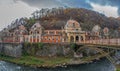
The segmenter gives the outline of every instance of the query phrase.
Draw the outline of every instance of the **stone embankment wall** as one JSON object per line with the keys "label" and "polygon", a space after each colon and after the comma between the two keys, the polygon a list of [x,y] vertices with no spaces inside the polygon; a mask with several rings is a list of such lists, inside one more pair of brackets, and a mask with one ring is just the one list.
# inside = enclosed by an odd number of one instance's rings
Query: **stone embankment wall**
{"label": "stone embankment wall", "polygon": [[20,44],[6,43],[0,43],[0,53],[10,56],[15,57],[21,57],[22,53],[22,45]]}
{"label": "stone embankment wall", "polygon": [[70,49],[70,45],[54,44],[52,44],[44,43],[43,47],[41,48],[37,48],[33,46],[31,46],[25,47],[24,51],[31,55],[40,56],[44,56],[42,57],[47,56],[69,56],[73,55],[74,52],[72,52],[74,51]]}
{"label": "stone embankment wall", "polygon": [[32,46],[28,47],[30,46],[26,47],[25,48],[24,44],[21,44],[9,43],[0,43],[0,53],[10,56],[15,57],[21,57],[22,55],[23,53],[24,55],[24,52],[28,53],[29,55],[38,56],[73,56],[74,53],[73,50],[70,49],[70,45],[68,43],[68,45],[54,44],[47,44],[47,43],[42,46],[44,47],[40,48],[36,48],[36,45]]}

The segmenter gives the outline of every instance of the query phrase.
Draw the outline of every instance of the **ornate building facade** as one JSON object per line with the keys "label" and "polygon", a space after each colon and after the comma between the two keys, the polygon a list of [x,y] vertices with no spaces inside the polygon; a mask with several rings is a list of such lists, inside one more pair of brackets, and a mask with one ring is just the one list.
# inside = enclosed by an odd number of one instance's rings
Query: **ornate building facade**
{"label": "ornate building facade", "polygon": [[41,37],[43,29],[43,28],[40,24],[39,22],[36,22],[31,28],[29,32],[28,38],[28,42],[32,42],[30,43],[35,42],[33,43],[37,42],[41,42]]}
{"label": "ornate building facade", "polygon": [[[5,36],[4,37],[3,42],[7,42],[10,43],[8,42],[12,43],[11,42],[15,43],[17,42],[19,43],[24,42],[37,43],[41,42],[46,43],[63,43],[61,42],[65,43],[65,42],[69,43],[73,42],[74,43],[85,43],[85,41],[92,39],[90,38],[95,39],[97,39],[99,37],[100,33],[99,33],[100,31],[98,30],[102,29],[97,25],[94,26],[92,32],[90,32],[90,35],[89,32],[83,31],[81,27],[81,23],[80,23],[75,20],[69,19],[71,20],[68,20],[66,24],[58,27],[61,27],[61,30],[60,28],[56,28],[52,27],[52,29],[45,28],[45,26],[41,25],[41,23],[40,22],[36,22],[29,30],[28,32],[25,27],[22,25],[21,25],[17,28],[11,31],[9,30],[5,30],[4,32]],[[92,33],[92,36],[91,34]]]}
{"label": "ornate building facade", "polygon": [[83,32],[80,25],[77,21],[73,20],[68,20],[67,23],[62,30],[62,36],[63,34],[62,38],[63,36],[62,41],[63,42],[75,42],[73,43],[78,42],[85,42],[85,38],[86,34],[84,30]]}

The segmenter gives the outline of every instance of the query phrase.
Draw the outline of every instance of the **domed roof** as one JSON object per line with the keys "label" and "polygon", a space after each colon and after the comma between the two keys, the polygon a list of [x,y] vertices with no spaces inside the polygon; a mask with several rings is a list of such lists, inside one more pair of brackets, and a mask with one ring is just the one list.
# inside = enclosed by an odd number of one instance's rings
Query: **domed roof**
{"label": "domed roof", "polygon": [[36,29],[41,28],[41,26],[39,22],[37,22],[30,28],[32,29]]}
{"label": "domed roof", "polygon": [[95,25],[92,30],[94,32],[100,32],[101,27],[99,25]]}
{"label": "domed roof", "polygon": [[104,34],[105,33],[109,32],[109,30],[106,26],[103,30]]}
{"label": "domed roof", "polygon": [[69,28],[80,28],[80,24],[75,20],[68,20],[66,26],[64,27]]}
{"label": "domed roof", "polygon": [[20,30],[25,30],[26,29],[25,26],[21,25],[19,27]]}

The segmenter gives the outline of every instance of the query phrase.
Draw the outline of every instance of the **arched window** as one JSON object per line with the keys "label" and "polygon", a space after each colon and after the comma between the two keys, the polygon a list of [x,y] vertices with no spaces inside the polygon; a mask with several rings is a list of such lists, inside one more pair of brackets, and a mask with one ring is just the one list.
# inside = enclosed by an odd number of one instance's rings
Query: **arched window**
{"label": "arched window", "polygon": [[73,23],[73,27],[75,27],[75,23]]}
{"label": "arched window", "polygon": [[39,34],[39,31],[37,31],[37,34]]}
{"label": "arched window", "polygon": [[74,37],[72,35],[70,38],[71,43],[72,42],[74,42]]}
{"label": "arched window", "polygon": [[76,41],[79,41],[79,36],[76,36]]}

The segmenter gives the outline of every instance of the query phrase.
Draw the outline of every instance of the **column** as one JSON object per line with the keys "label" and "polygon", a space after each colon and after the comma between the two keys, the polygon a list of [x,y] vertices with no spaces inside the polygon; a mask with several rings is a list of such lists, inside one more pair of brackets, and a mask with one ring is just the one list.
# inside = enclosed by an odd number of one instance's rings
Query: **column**
{"label": "column", "polygon": [[31,35],[32,37],[32,44],[33,42],[33,35]]}
{"label": "column", "polygon": [[85,44],[85,36],[81,36],[83,37],[83,41]]}
{"label": "column", "polygon": [[59,39],[62,39],[62,42],[65,42],[65,39],[63,37]]}
{"label": "column", "polygon": [[39,42],[41,42],[42,36],[40,34],[39,38]]}
{"label": "column", "polygon": [[50,34],[49,30],[48,33],[49,34]]}
{"label": "column", "polygon": [[70,36],[68,36],[68,42],[70,42],[71,38],[70,40]]}
{"label": "column", "polygon": [[54,34],[55,32],[55,36],[57,32],[55,30]]}
{"label": "column", "polygon": [[74,36],[74,44],[76,41],[76,36]]}
{"label": "column", "polygon": [[79,43],[81,43],[81,36],[79,36]]}

